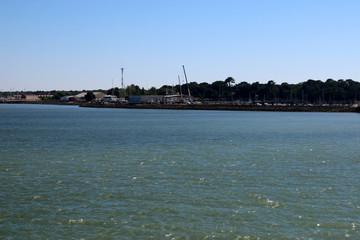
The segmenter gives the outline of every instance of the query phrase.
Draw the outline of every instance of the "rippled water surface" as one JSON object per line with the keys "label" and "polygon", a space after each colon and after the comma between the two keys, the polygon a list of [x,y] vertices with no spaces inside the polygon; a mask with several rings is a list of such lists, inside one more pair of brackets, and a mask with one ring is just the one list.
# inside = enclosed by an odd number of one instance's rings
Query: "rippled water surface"
{"label": "rippled water surface", "polygon": [[1,104],[0,112],[0,239],[347,239],[360,239],[360,115],[349,113],[290,113],[266,112],[189,111],[81,108],[73,106],[29,105],[9,105]]}

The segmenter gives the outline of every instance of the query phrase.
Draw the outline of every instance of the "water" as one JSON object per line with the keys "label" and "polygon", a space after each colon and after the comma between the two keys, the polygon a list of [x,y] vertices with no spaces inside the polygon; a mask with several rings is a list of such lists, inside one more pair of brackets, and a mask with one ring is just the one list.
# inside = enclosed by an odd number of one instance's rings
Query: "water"
{"label": "water", "polygon": [[349,113],[296,113],[262,112],[191,111],[79,108],[74,106],[28,105],[2,105],[0,112],[0,239],[360,239],[360,115]]}

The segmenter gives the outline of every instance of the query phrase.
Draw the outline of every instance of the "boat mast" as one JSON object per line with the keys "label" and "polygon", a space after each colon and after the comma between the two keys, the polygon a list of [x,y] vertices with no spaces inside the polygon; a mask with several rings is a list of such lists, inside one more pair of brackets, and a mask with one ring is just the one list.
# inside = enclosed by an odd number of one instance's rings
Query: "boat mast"
{"label": "boat mast", "polygon": [[189,87],[189,83],[188,83],[185,69],[184,65],[182,65],[183,69],[186,82],[188,90],[189,100],[191,103],[192,101]]}
{"label": "boat mast", "polygon": [[114,90],[113,77],[112,79],[112,90],[111,95],[114,95]]}
{"label": "boat mast", "polygon": [[124,68],[122,66],[121,69],[121,84],[122,92],[123,96],[122,96],[125,100],[125,88],[124,84],[123,77]]}

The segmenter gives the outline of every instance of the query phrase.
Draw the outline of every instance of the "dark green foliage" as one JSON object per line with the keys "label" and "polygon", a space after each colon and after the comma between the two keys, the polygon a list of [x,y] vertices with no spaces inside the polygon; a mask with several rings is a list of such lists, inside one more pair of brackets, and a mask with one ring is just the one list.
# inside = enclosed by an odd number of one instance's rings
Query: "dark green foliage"
{"label": "dark green foliage", "polygon": [[95,99],[96,98],[94,94],[95,93],[88,91],[90,92],[87,92],[86,96],[85,94],[85,100],[87,101],[91,101]]}
{"label": "dark green foliage", "polygon": [[157,95],[157,89],[155,87],[151,87],[148,91],[148,95]]}
{"label": "dark green foliage", "polygon": [[129,86],[127,86],[125,92],[127,97],[128,96],[137,95],[141,95],[141,91],[142,92],[139,86],[132,84]]}
{"label": "dark green foliage", "polygon": [[121,97],[121,90],[117,87],[113,88],[112,88],[108,90],[107,90],[106,94],[109,95],[114,95],[118,97],[118,98]]}
{"label": "dark green foliage", "polygon": [[72,94],[68,91],[57,91],[57,92],[53,94],[53,99],[59,100],[60,98],[65,96],[69,96]]}
{"label": "dark green foliage", "polygon": [[[251,84],[244,81],[236,84],[234,78],[229,77],[224,80],[215,81],[211,84],[204,82],[199,84],[195,82],[190,82],[189,87],[192,96],[207,101],[230,101],[237,100],[247,102],[263,102],[274,103],[305,104],[309,103],[324,104],[352,103],[360,100],[360,83],[349,79],[345,80],[341,79],[336,81],[332,79],[328,79],[324,82],[320,80],[316,80],[310,79],[305,82],[294,84],[285,83],[277,84],[274,80],[270,80],[266,83],[255,82]],[[180,85],[171,86],[165,85],[157,89],[154,86],[147,90],[133,84],[126,87],[125,91],[118,88],[108,89],[107,94],[115,95],[119,97],[123,96],[127,97],[133,95],[155,95],[180,94]],[[184,95],[188,94],[187,85],[182,85],[181,90]],[[55,95],[68,94],[61,91],[55,93]]]}
{"label": "dark green foliage", "polygon": [[[294,84],[285,83],[277,84],[274,80],[270,80],[266,83],[255,82],[251,84],[244,81],[237,84],[231,76],[223,80],[216,81],[211,84],[204,82],[199,84],[195,82],[189,82],[189,88],[192,96],[200,100],[209,101],[231,101],[235,100],[239,101],[248,102],[285,103],[294,104],[306,104],[310,103],[321,104],[350,104],[360,100],[360,83],[351,79],[339,80],[328,79],[324,82],[320,80],[316,80],[310,79],[305,82]],[[181,92],[180,85],[171,86],[165,85],[158,89],[152,87],[147,90],[136,85],[132,84],[124,89],[120,89],[117,87],[107,90],[106,93],[110,95],[115,95],[118,97],[125,97],[137,95],[155,95],[178,94],[188,94],[188,85],[181,85]],[[1,96],[8,96],[12,94],[43,94],[52,94],[54,99],[59,99],[64,96],[75,95],[80,91],[57,91],[18,92],[16,93],[2,92]],[[88,91],[87,96],[88,102],[96,98],[92,93],[94,91]]]}

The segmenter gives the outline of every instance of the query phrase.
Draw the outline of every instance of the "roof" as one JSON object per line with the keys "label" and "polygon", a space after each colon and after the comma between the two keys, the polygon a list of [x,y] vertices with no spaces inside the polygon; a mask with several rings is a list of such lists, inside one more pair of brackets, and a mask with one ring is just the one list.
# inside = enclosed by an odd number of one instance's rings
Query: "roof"
{"label": "roof", "polygon": [[176,97],[180,97],[182,96],[177,94],[175,95],[164,95],[164,98],[169,98]]}
{"label": "roof", "polygon": [[80,93],[76,95],[75,96],[75,97],[80,98],[86,97],[84,96],[88,93],[84,92],[81,92],[83,93]]}
{"label": "roof", "polygon": [[93,94],[94,94],[96,98],[101,98],[105,96],[107,94],[105,94],[101,92],[93,92]]}

